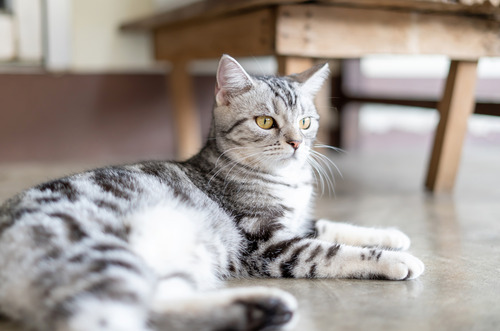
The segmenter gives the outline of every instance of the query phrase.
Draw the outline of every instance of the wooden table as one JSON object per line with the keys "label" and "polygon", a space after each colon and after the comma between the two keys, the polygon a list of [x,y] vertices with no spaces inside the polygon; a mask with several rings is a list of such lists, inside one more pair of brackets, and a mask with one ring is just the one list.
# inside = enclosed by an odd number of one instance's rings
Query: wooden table
{"label": "wooden table", "polygon": [[444,0],[321,0],[314,1],[296,0],[208,0],[124,24],[122,30],[149,30],[153,34],[156,60],[169,60],[173,65],[169,76],[177,130],[179,157],[186,157],[196,153],[201,143],[199,120],[194,104],[191,79],[187,71],[188,62],[195,59],[217,58],[226,53],[236,57],[273,55],[277,57],[279,74],[288,74],[306,70],[317,58],[336,59],[358,58],[371,54],[439,54],[448,56],[452,60],[443,96],[438,107],[441,117],[436,133],[425,186],[432,191],[452,191],[460,161],[462,147],[467,128],[467,119],[474,110],[475,101],[474,97],[478,58],[488,56],[500,56],[500,10],[495,0],[486,0],[485,4],[469,6],[456,1]]}

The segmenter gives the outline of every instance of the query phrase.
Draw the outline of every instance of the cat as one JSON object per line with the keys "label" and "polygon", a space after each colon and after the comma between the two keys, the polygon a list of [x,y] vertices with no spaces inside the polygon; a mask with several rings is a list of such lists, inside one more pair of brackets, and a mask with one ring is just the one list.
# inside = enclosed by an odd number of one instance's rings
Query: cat
{"label": "cat", "polygon": [[399,230],[365,228],[323,220],[314,220],[311,216],[315,187],[311,157],[320,118],[312,101],[328,75],[328,64],[318,65],[302,73],[283,77],[249,75],[236,60],[223,54],[218,66],[212,124],[206,144],[198,154],[184,162],[152,161],[97,169],[46,182],[25,191],[5,202],[0,209],[0,311],[12,319],[21,321],[27,328],[42,331],[251,330],[290,328],[296,321],[297,301],[289,293],[275,288],[257,287],[215,290],[225,278],[237,277],[349,278],[401,280],[414,279],[423,273],[425,267],[419,259],[403,251],[409,248],[410,239]]}

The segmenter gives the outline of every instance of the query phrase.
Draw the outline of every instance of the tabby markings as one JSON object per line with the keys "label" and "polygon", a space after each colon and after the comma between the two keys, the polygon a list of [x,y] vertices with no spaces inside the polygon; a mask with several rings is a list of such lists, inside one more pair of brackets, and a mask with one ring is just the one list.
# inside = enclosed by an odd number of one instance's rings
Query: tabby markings
{"label": "tabby markings", "polygon": [[127,192],[127,190],[134,192],[138,189],[135,186],[135,178],[132,177],[128,171],[115,169],[101,169],[95,171],[93,177],[94,182],[104,191],[110,193],[119,198],[125,199],[127,200],[131,198],[131,193]]}
{"label": "tabby markings", "polygon": [[276,259],[281,255],[287,252],[290,247],[294,244],[302,240],[299,236],[294,238],[282,241],[276,244],[272,245],[267,248],[263,254],[263,259],[268,260],[272,261]]}
{"label": "tabby markings", "polygon": [[64,221],[66,224],[68,228],[69,233],[69,237],[71,241],[79,241],[87,237],[87,235],[80,225],[76,219],[69,215],[64,213],[50,213],[49,216],[58,218]]}
{"label": "tabby markings", "polygon": [[69,180],[65,179],[57,179],[59,180],[54,180],[34,187],[42,192],[46,192],[49,191],[55,193],[59,193],[66,197],[69,201],[73,202],[77,200],[78,194],[77,190],[73,186]]}
{"label": "tabby markings", "polygon": [[306,278],[316,278],[317,276],[316,272],[317,266],[317,264],[315,263],[312,265],[311,265],[310,269],[307,275],[306,274]]}
{"label": "tabby markings", "polygon": [[84,292],[91,293],[97,297],[100,298],[110,299],[123,302],[137,303],[140,300],[137,294],[123,288],[124,279],[120,278],[105,278],[89,286]]}
{"label": "tabby markings", "polygon": [[[296,104],[297,100],[297,95],[294,89],[289,81],[284,80],[272,77],[256,77],[265,83],[269,87],[276,97],[282,100],[285,105],[293,108]],[[279,108],[275,108],[276,113]]]}
{"label": "tabby markings", "polygon": [[230,134],[233,130],[247,121],[249,120],[246,117],[235,122],[232,127],[225,131],[222,131],[223,134],[226,135]]}
{"label": "tabby markings", "polygon": [[306,259],[305,263],[312,262],[323,250],[322,246],[318,245],[311,253],[308,259]]}
{"label": "tabby markings", "polygon": [[336,245],[331,246],[327,249],[326,258],[329,259],[333,258],[337,253],[339,250],[341,246],[341,245],[336,244]]}
{"label": "tabby markings", "polygon": [[299,257],[302,252],[303,251],[309,247],[311,243],[305,243],[294,250],[290,259],[286,261],[281,264],[280,268],[282,275],[282,277],[289,278],[294,278],[293,271],[299,261]]}
{"label": "tabby markings", "polygon": [[35,225],[31,227],[31,228],[33,240],[34,240],[36,245],[39,246],[48,244],[54,236],[54,234],[48,229],[45,226],[41,225]]}
{"label": "tabby markings", "polygon": [[111,267],[116,267],[121,268],[138,275],[142,274],[140,270],[135,266],[127,262],[122,261],[114,259],[104,258],[102,259],[96,259],[90,262],[89,271],[95,273],[102,273],[107,269]]}

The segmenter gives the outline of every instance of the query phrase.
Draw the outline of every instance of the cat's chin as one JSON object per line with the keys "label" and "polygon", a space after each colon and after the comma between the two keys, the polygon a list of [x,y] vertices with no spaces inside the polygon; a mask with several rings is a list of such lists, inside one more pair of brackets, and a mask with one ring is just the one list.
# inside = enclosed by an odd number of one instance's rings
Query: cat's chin
{"label": "cat's chin", "polygon": [[269,161],[265,164],[261,165],[262,169],[270,173],[278,175],[282,175],[288,173],[288,172],[292,173],[296,173],[296,171],[302,168],[307,161],[299,156],[300,155],[295,154],[293,155],[284,156],[274,159],[276,160]]}

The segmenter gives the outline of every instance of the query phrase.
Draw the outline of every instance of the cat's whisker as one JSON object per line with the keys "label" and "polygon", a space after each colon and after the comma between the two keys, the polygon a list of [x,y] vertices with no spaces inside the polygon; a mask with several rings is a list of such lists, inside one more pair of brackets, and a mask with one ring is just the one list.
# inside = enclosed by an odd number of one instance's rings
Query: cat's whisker
{"label": "cat's whisker", "polygon": [[240,149],[249,149],[254,147],[234,147],[227,150],[220,154],[215,163],[214,168],[218,166],[217,165],[220,159],[226,154],[232,151]]}
{"label": "cat's whisker", "polygon": [[[231,151],[238,150],[246,150],[247,152],[251,152],[255,151],[257,152],[245,155],[237,159],[232,160],[226,164],[219,168],[209,181],[209,183],[221,172],[229,167],[231,167],[227,173],[224,182],[227,182],[228,177],[236,165],[240,164],[244,164],[250,168],[254,168],[258,164],[265,164],[267,160],[272,160],[272,157],[266,154],[266,148],[270,146],[254,146],[250,147],[236,147],[229,149],[220,155],[217,159],[214,169],[215,171],[217,164],[224,154]],[[267,157],[265,161],[261,159],[257,158],[249,162],[246,160],[260,154]]]}
{"label": "cat's whisker", "polygon": [[313,174],[315,181],[316,188],[319,189],[320,186],[321,188],[321,195],[325,194],[324,193],[324,183],[322,179],[322,177],[318,170],[316,169],[317,165],[315,161],[312,159],[308,158],[307,161],[313,170]]}
{"label": "cat's whisker", "polygon": [[330,160],[325,156],[315,151],[311,151],[311,157],[315,158],[323,167],[328,173],[330,178],[332,178],[332,179],[335,184],[335,174],[331,166],[330,167],[331,163],[336,168],[332,161]]}
{"label": "cat's whisker", "polygon": [[316,167],[315,169],[319,176],[321,181],[322,189],[322,195],[324,194],[326,189],[328,189],[328,193],[330,194],[332,189],[332,187],[330,183],[328,175],[324,170],[321,164],[315,160],[314,159],[310,159],[313,160],[311,161],[315,163]]}
{"label": "cat's whisker", "polygon": [[222,172],[229,167],[231,167],[237,164],[239,162],[232,160],[226,164],[225,165],[221,167],[213,174],[208,182],[210,184],[212,180],[216,177]]}
{"label": "cat's whisker", "polygon": [[228,183],[228,181],[227,180],[229,175],[236,165],[243,163],[243,161],[247,160],[247,159],[259,154],[262,152],[258,151],[260,152],[253,153],[245,156],[244,157],[234,161],[234,163],[227,173],[226,174],[224,181],[226,184],[226,188]]}
{"label": "cat's whisker", "polygon": [[338,168],[329,158],[318,152],[311,149],[309,152],[309,160],[315,164],[314,170],[319,173],[321,177],[323,177],[328,187],[330,193],[331,191],[335,195],[334,185],[335,181],[335,177],[331,165],[338,171],[341,176],[342,176]]}
{"label": "cat's whisker", "polygon": [[[269,156],[264,153],[260,154],[265,156],[262,158],[257,158],[249,162],[247,165],[251,168],[253,167],[259,163],[264,162],[264,163],[271,159]],[[252,172],[248,171],[243,174],[243,177],[241,173],[233,175],[232,175],[231,179],[239,177],[241,183],[242,182],[247,182],[245,181],[251,177]],[[238,194],[244,187],[244,185],[240,185],[238,189]]]}
{"label": "cat's whisker", "polygon": [[335,188],[334,190],[335,184],[335,176],[332,168],[331,168],[329,163],[324,160],[330,161],[327,158],[320,154],[316,154],[312,157],[318,159],[318,163],[320,163],[325,173],[327,173],[327,184],[328,184],[331,191],[334,195],[335,197]]}
{"label": "cat's whisker", "polygon": [[[347,153],[346,151],[340,148],[329,145],[318,143],[320,144],[314,144],[314,148],[324,148],[332,150],[336,152],[343,153]],[[343,178],[343,176],[340,170],[334,162],[327,156],[317,151],[312,150],[318,155],[320,155],[323,157],[336,169],[341,178]]]}
{"label": "cat's whisker", "polygon": [[312,153],[317,156],[320,157],[333,166],[336,170],[341,178],[343,178],[343,176],[339,168],[338,167],[330,158],[323,154],[317,151],[311,150]]}
{"label": "cat's whisker", "polygon": [[324,194],[325,188],[326,186],[328,189],[329,193],[334,190],[333,189],[333,185],[330,180],[329,175],[324,169],[322,164],[313,158],[309,159],[315,164],[315,170],[319,175],[321,180],[322,188],[322,194]]}
{"label": "cat's whisker", "polygon": [[333,146],[324,144],[314,144],[314,147],[317,148],[325,148],[330,149],[336,152],[344,153],[348,153],[346,151],[338,147]]}
{"label": "cat's whisker", "polygon": [[[229,149],[219,155],[215,163],[214,168],[212,171],[215,171],[217,168],[220,160],[224,155],[225,154],[231,151],[239,149],[251,149],[254,147],[235,147],[230,149]],[[222,171],[226,168],[234,164],[238,163],[238,161],[234,160],[230,160],[227,164],[219,168],[212,176],[209,180],[208,183],[212,183],[210,182]]]}
{"label": "cat's whisker", "polygon": [[316,182],[316,186],[318,189],[320,184],[321,186],[321,195],[325,194],[324,193],[325,187],[325,181],[327,180],[323,180],[324,174],[321,170],[321,164],[320,166],[316,160],[315,160],[310,152],[312,151],[310,149],[306,161],[310,164],[313,169],[313,173],[315,176]]}

